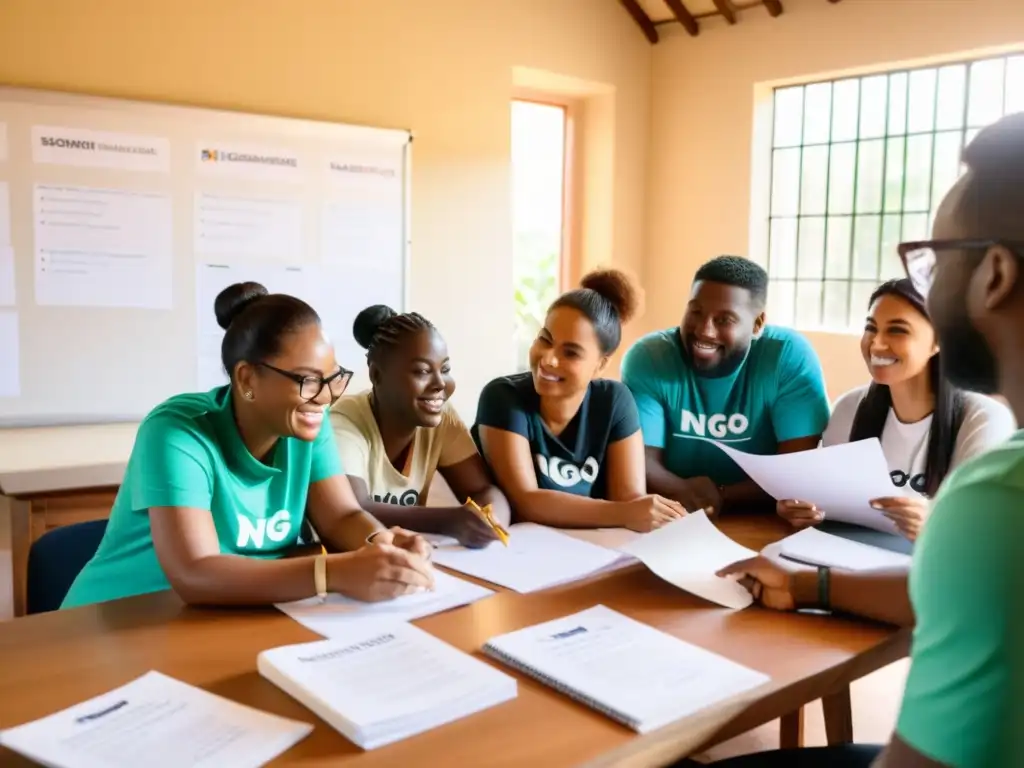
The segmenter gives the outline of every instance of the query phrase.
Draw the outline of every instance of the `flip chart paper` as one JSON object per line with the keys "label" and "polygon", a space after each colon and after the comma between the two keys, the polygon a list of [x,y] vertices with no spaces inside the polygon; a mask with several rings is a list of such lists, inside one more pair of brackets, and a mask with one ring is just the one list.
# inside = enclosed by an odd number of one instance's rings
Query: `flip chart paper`
{"label": "flip chart paper", "polygon": [[755,455],[739,451],[727,445],[712,441],[767,493],[775,499],[794,499],[812,503],[825,512],[826,518],[855,524],[890,533],[897,533],[897,527],[878,510],[870,506],[870,500],[899,495],[892,484],[887,463],[878,438],[872,438],[813,450],[780,455]]}
{"label": "flip chart paper", "polygon": [[622,547],[622,551],[637,558],[659,577],[685,591],[728,608],[741,609],[751,605],[752,597],[746,589],[734,580],[716,576],[717,571],[735,562],[755,556],[755,552],[738,544],[717,529],[707,517],[704,511],[700,510],[677,520]]}

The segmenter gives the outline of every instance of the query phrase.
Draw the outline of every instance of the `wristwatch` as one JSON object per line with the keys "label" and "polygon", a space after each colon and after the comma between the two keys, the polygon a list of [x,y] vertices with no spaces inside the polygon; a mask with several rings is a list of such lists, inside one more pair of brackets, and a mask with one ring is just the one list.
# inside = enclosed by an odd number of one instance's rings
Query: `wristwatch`
{"label": "wristwatch", "polygon": [[831,571],[829,567],[825,566],[818,566],[817,571],[817,583],[818,603],[816,607],[818,610],[827,611],[831,611],[830,602],[830,581]]}

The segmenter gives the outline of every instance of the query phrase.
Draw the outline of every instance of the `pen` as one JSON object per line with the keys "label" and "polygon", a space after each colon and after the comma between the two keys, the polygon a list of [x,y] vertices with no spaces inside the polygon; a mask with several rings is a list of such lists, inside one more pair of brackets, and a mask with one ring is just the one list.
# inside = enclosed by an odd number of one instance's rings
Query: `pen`
{"label": "pen", "polygon": [[509,534],[494,518],[492,513],[490,503],[481,509],[477,503],[467,496],[466,504],[486,523],[490,526],[504,546],[508,547]]}

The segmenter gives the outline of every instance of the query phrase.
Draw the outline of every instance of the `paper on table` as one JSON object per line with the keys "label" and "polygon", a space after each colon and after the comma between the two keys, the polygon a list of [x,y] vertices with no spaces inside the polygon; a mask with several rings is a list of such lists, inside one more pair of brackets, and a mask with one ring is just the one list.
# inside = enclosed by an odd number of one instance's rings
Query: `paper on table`
{"label": "paper on table", "polygon": [[457,607],[467,605],[494,594],[492,590],[452,576],[441,571],[434,570],[435,587],[433,591],[410,594],[387,601],[367,603],[337,594],[330,594],[323,603],[316,597],[289,603],[279,603],[276,607],[293,619],[312,631],[325,637],[331,638],[350,631],[353,623],[368,620],[378,620],[410,621]]}
{"label": "paper on table", "polygon": [[751,594],[736,581],[714,575],[718,570],[735,562],[755,556],[755,552],[738,544],[717,529],[707,517],[704,511],[700,510],[643,536],[622,547],[622,551],[636,557],[658,576],[685,591],[728,608],[739,609],[749,606],[753,600]]}
{"label": "paper on table", "polygon": [[4,361],[0,368],[0,398],[12,398],[20,396],[20,361],[18,312],[0,310],[0,360]]}
{"label": "paper on table", "polygon": [[220,697],[158,673],[153,670],[122,687],[39,720],[0,732],[0,744],[36,761],[59,768],[120,768],[124,766],[146,766],[150,768],[179,768],[183,766],[248,768],[264,765],[312,732],[312,725],[278,717]]}
{"label": "paper on table", "polygon": [[12,307],[16,305],[15,275],[14,260],[14,252],[12,247],[0,244],[0,307]]}
{"label": "paper on table", "polygon": [[871,508],[869,502],[873,499],[896,495],[890,476],[887,463],[878,438],[873,438],[795,453],[774,455],[757,455],[741,452],[727,445],[712,441],[767,493],[775,499],[796,499],[812,503],[824,511],[828,519],[851,523],[890,533],[898,533],[896,526],[879,511]]}
{"label": "paper on table", "polygon": [[770,681],[770,677],[621,614],[600,604],[580,612],[493,638],[484,645],[484,653],[526,672],[644,733]]}
{"label": "paper on table", "polygon": [[567,536],[549,528],[529,523],[522,523],[511,526],[509,543],[507,547],[496,541],[481,549],[441,547],[435,550],[433,557],[434,562],[452,569],[522,593],[526,593],[584,578],[614,563],[622,557],[621,553]]}
{"label": "paper on table", "polygon": [[779,548],[773,550],[783,557],[811,565],[819,565],[854,571],[901,567],[909,566],[912,558],[908,555],[871,546],[837,536],[812,528],[807,528],[778,542]]}

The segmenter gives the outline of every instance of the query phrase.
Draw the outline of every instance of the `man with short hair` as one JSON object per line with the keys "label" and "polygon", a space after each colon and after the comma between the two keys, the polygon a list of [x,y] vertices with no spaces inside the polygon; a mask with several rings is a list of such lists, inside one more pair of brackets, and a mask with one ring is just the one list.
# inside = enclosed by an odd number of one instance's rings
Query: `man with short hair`
{"label": "man with short hair", "polygon": [[766,324],[767,273],[755,263],[737,256],[720,256],[704,264],[696,273],[686,311],[679,327],[653,333],[638,340],[624,356],[621,376],[637,402],[646,449],[647,490],[674,499],[690,509],[709,508],[716,513],[724,505],[750,506],[774,503],[725,453],[702,437],[726,443],[739,450],[756,454],[788,453],[816,448],[830,413],[820,362],[808,341],[795,331]]}
{"label": "man with short hair", "polygon": [[[807,569],[759,556],[724,569],[720,575],[740,576],[760,604],[780,611],[810,606],[914,626],[910,670],[895,733],[885,749],[858,748],[784,751],[746,756],[716,764],[727,768],[785,766],[873,766],[877,768],[999,768],[1024,765],[1024,518],[1024,433],[1021,429],[1008,442],[960,466],[944,481],[916,549],[908,580],[907,569],[872,572],[830,572],[829,568]],[[980,132],[963,154],[967,170],[942,201],[933,228],[933,240],[899,246],[909,276],[927,300],[949,378],[957,386],[1006,397],[1019,423],[1024,416],[1024,115],[1011,115]]]}

